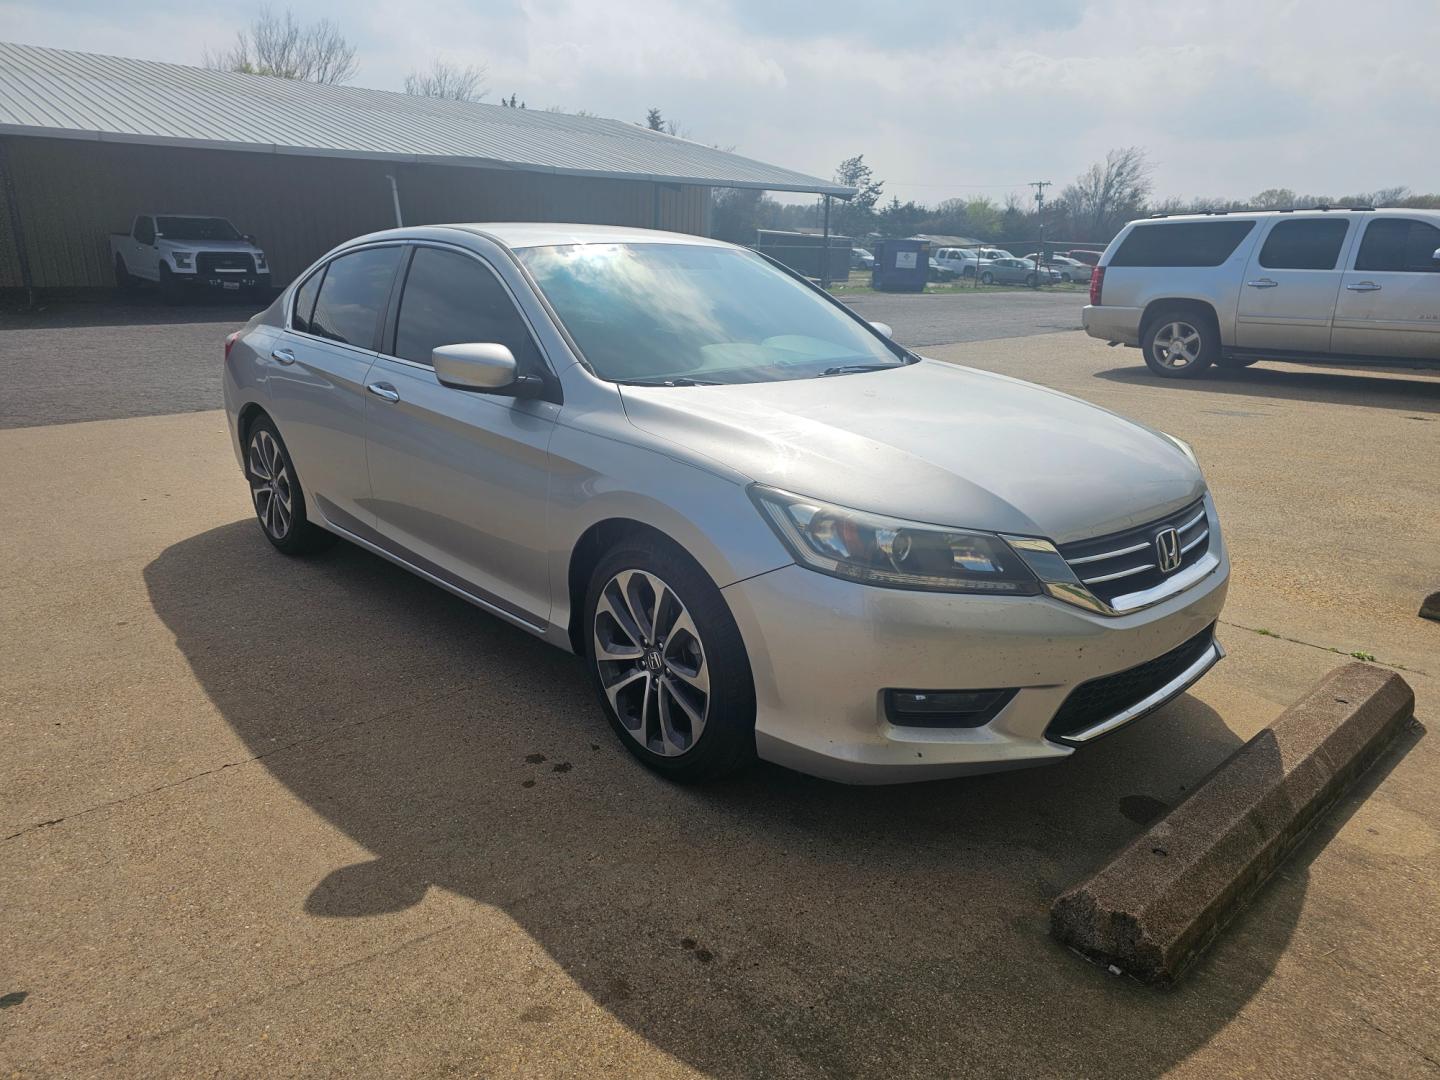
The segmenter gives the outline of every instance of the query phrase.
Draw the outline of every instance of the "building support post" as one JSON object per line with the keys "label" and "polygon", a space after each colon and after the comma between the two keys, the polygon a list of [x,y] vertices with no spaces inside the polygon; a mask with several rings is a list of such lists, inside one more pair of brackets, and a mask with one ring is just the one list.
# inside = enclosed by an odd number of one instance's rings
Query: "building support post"
{"label": "building support post", "polygon": [[395,228],[403,227],[403,221],[400,202],[398,192],[398,184],[395,175],[391,174],[385,174],[391,189],[395,221]]}
{"label": "building support post", "polygon": [[822,288],[828,291],[830,284],[830,222],[831,196],[827,194],[824,198],[823,243],[821,274],[821,282]]}
{"label": "building support post", "polygon": [[8,208],[12,238],[15,246],[22,286],[25,290],[27,309],[33,310],[35,303],[34,288],[26,241],[24,233],[9,154],[8,141],[0,138],[0,189]]}

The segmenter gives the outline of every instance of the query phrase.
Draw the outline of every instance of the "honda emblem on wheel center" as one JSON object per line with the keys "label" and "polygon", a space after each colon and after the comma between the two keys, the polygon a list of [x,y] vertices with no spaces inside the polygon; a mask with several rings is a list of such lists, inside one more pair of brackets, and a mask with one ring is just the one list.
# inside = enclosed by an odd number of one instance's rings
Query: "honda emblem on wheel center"
{"label": "honda emblem on wheel center", "polygon": [[1179,567],[1182,559],[1181,547],[1177,530],[1173,528],[1167,528],[1158,533],[1155,538],[1158,568],[1165,573],[1171,573]]}

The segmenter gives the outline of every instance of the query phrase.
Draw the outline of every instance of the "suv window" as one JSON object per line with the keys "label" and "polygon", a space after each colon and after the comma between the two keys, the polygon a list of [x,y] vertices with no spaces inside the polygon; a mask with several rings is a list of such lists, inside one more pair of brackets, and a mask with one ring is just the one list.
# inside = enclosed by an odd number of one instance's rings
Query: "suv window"
{"label": "suv window", "polygon": [[132,237],[139,243],[146,245],[154,244],[155,232],[152,219],[148,217],[138,217],[136,221]]}
{"label": "suv window", "polygon": [[1253,221],[1234,221],[1150,223],[1135,226],[1120,245],[1109,265],[1132,267],[1205,267],[1218,266],[1225,262],[1256,225]]}
{"label": "suv window", "polygon": [[491,270],[471,256],[431,247],[417,247],[406,280],[396,322],[395,356],[429,366],[433,349],[442,345],[483,342],[503,344],[511,350],[521,374],[539,374],[542,369],[538,350],[523,319],[504,286]]}
{"label": "suv window", "polygon": [[1284,269],[1331,270],[1335,268],[1350,223],[1342,218],[1326,219],[1298,219],[1281,221],[1272,228],[1259,255],[1259,264],[1265,268]]}
{"label": "suv window", "polygon": [[1424,272],[1440,272],[1440,262],[1433,258],[1433,253],[1440,248],[1440,228],[1418,220],[1394,218],[1386,218],[1369,221],[1354,265],[1357,271]]}
{"label": "suv window", "polygon": [[315,306],[317,295],[327,268],[322,266],[307,279],[296,292],[292,318],[292,329],[302,332],[312,333],[311,318]]}
{"label": "suv window", "polygon": [[308,331],[318,336],[368,349],[373,347],[379,317],[390,290],[401,249],[395,246],[366,249],[338,257],[327,265]]}

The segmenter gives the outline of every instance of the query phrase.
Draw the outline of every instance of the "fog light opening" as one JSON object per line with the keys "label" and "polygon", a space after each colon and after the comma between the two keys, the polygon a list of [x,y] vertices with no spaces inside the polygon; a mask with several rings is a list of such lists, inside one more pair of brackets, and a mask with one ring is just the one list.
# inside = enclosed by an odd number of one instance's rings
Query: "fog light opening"
{"label": "fog light opening", "polygon": [[994,719],[1016,694],[1016,688],[970,690],[931,690],[889,689],[884,692],[885,713],[889,722],[895,726],[937,728],[973,728],[982,726]]}

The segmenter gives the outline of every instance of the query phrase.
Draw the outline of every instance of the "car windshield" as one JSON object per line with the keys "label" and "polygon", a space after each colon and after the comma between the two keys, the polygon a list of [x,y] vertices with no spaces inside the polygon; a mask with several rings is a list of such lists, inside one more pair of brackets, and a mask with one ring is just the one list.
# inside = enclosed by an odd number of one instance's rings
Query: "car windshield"
{"label": "car windshield", "polygon": [[905,364],[907,355],[801,283],[750,252],[733,248],[661,243],[548,246],[525,249],[518,253],[596,376],[610,381],[664,384],[705,383],[745,383],[797,379]]}
{"label": "car windshield", "polygon": [[167,239],[189,241],[235,241],[242,238],[228,220],[216,217],[162,217],[156,219],[157,231]]}

